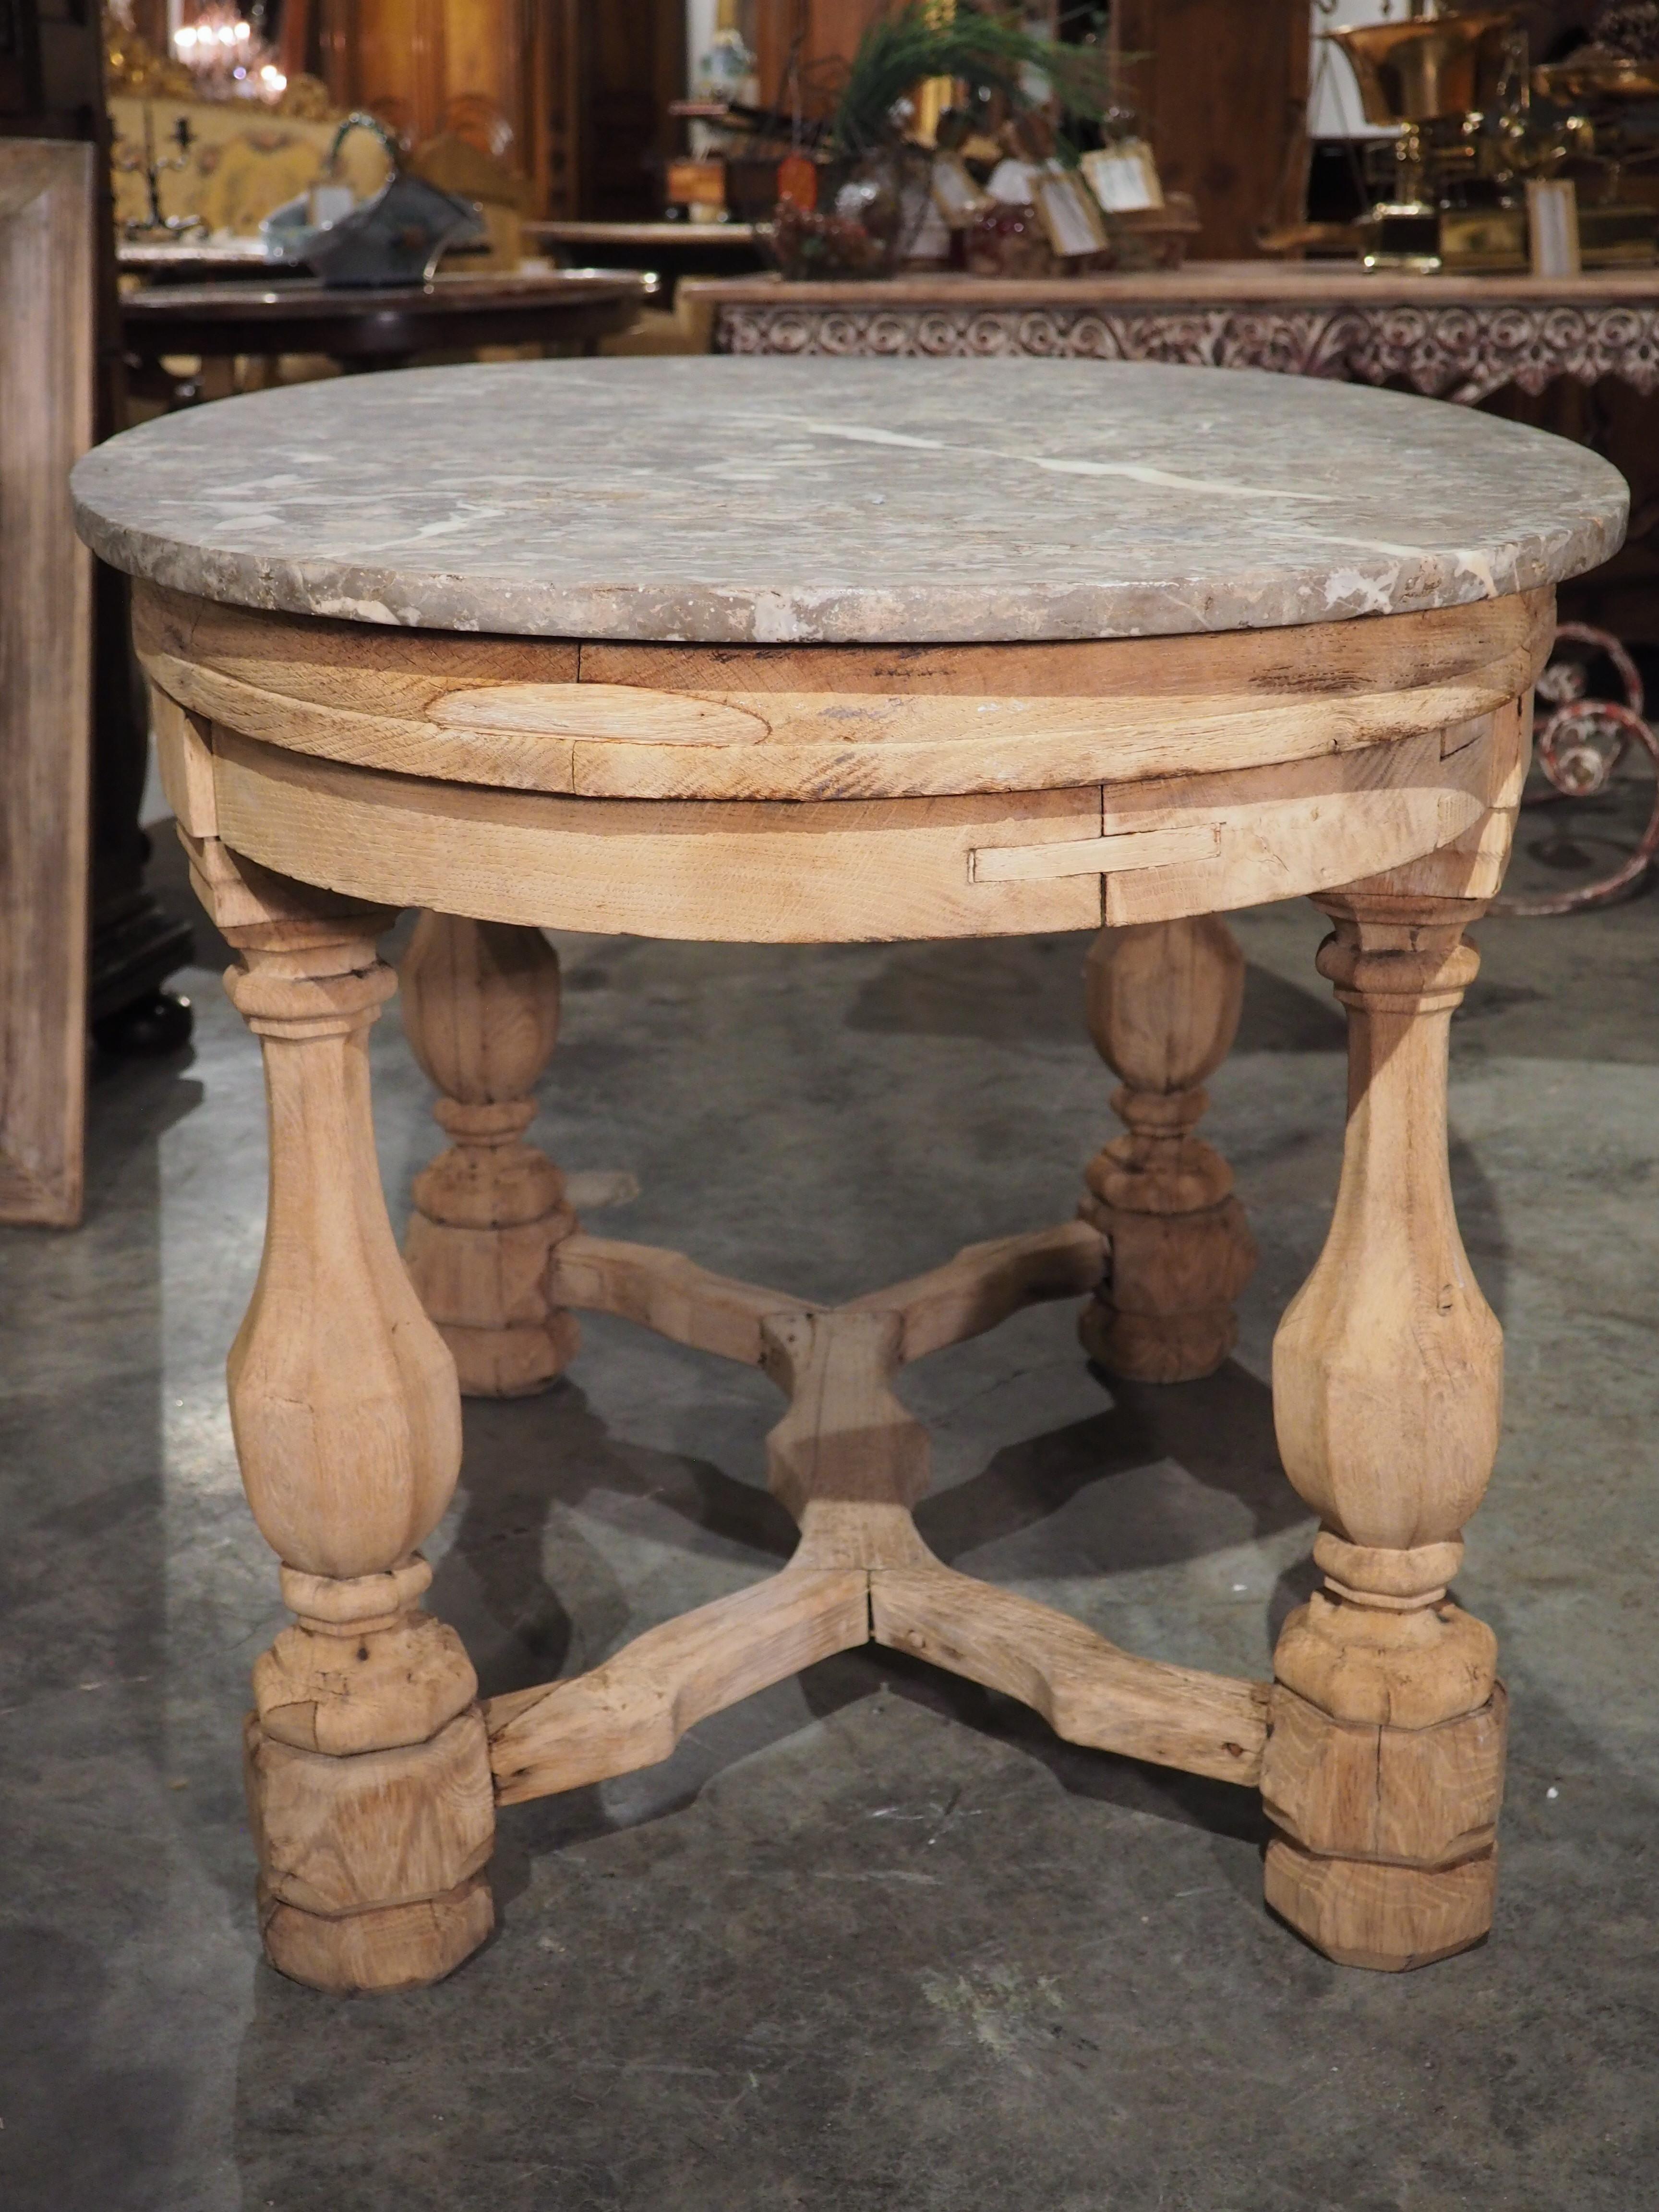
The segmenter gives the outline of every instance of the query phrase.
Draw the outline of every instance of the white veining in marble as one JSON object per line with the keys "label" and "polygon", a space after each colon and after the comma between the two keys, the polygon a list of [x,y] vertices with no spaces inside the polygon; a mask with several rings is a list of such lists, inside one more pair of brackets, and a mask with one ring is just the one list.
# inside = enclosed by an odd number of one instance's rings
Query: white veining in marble
{"label": "white veining in marble", "polygon": [[229,400],[155,421],[98,447],[74,472],[79,527],[113,565],[188,592],[251,606],[459,630],[714,642],[865,642],[1083,638],[1276,626],[1454,605],[1537,586],[1593,568],[1618,548],[1627,508],[1624,482],[1607,463],[1568,441],[1455,407],[1358,387],[1248,372],[1019,359],[933,362],[690,358],[480,365],[327,381]]}

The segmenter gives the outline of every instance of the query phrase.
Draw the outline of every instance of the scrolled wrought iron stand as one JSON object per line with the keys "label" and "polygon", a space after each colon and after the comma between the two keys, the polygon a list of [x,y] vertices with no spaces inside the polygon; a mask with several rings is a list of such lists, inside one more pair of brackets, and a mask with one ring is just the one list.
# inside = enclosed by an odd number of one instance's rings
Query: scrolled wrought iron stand
{"label": "scrolled wrought iron stand", "polygon": [[[1644,717],[1644,690],[1639,672],[1625,645],[1613,635],[1582,623],[1568,622],[1557,627],[1556,649],[1536,684],[1536,696],[1547,710],[1535,726],[1534,758],[1548,787],[1525,795],[1522,805],[1545,805],[1556,797],[1588,800],[1606,793],[1632,743],[1643,747],[1654,766],[1656,783],[1648,820],[1635,850],[1609,874],[1579,888],[1545,896],[1504,895],[1493,901],[1491,912],[1512,916],[1553,916],[1603,907],[1639,886],[1659,853],[1659,738]],[[1610,661],[1625,691],[1623,701],[1590,698],[1583,661],[1556,657],[1563,642],[1588,646]]]}

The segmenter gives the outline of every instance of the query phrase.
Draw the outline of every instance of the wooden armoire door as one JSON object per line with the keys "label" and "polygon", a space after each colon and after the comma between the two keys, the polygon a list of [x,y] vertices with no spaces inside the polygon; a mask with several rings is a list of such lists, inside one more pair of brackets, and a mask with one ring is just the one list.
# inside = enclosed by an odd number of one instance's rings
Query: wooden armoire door
{"label": "wooden armoire door", "polygon": [[318,0],[319,58],[331,95],[340,106],[369,108],[412,144],[422,143],[447,129],[452,101],[466,98],[485,100],[497,111],[514,133],[513,161],[528,169],[535,136],[533,95],[537,0]]}
{"label": "wooden armoire door", "polygon": [[332,98],[342,106],[369,107],[413,143],[445,130],[453,101],[482,98],[499,111],[514,134],[510,159],[534,181],[537,211],[568,219],[636,220],[659,217],[663,207],[662,162],[674,149],[676,126],[667,107],[685,91],[684,0],[316,0],[319,59]]}
{"label": "wooden armoire door", "polygon": [[668,112],[670,103],[684,96],[687,85],[684,0],[531,0],[537,13],[538,131],[532,170],[548,214],[557,218],[599,221],[659,220],[664,210],[663,165],[677,147],[678,126]]}
{"label": "wooden armoire door", "polygon": [[1295,198],[1304,159],[1310,54],[1308,0],[1113,0],[1112,42],[1124,59],[1122,81],[1156,151],[1164,185],[1193,195],[1204,228],[1193,249],[1196,257],[1228,259],[1255,256],[1257,228],[1283,216],[1285,203]]}

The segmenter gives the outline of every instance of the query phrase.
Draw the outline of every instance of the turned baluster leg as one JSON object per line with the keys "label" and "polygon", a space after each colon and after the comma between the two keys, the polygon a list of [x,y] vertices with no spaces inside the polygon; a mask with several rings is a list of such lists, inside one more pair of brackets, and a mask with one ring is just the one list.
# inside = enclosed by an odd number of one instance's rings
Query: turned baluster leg
{"label": "turned baluster leg", "polygon": [[1254,1270],[1255,1249],[1225,1160],[1193,1133],[1208,1103],[1200,1084],[1224,1059],[1237,1029],[1243,981],[1243,957],[1223,921],[1208,917],[1102,930],[1085,963],[1086,1006],[1091,1036],[1103,1059],[1124,1080],[1110,1103],[1128,1129],[1106,1146],[1087,1169],[1081,1215],[1109,1237],[1112,1257],[1109,1278],[1082,1312],[1079,1333],[1087,1352],[1111,1373],[1158,1383],[1194,1379],[1215,1370],[1237,1338],[1232,1303]]}
{"label": "turned baluster leg", "polygon": [[453,1143],[416,1178],[404,1258],[422,1302],[454,1356],[464,1394],[510,1397],[542,1390],[567,1366],[579,1342],[575,1317],[551,1303],[547,1291],[552,1248],[577,1225],[563,1200],[563,1177],[550,1159],[521,1140],[536,1112],[534,1087],[556,1042],[561,1004],[558,958],[538,930],[429,913],[422,914],[401,969],[405,1028],[417,1061],[442,1093],[434,1114]]}
{"label": "turned baluster leg", "polygon": [[1350,1101],[1340,1188],[1328,1242],[1309,1281],[1285,1312],[1273,1349],[1274,1413],[1284,1462],[1296,1489],[1322,1518],[1314,1554],[1327,1585],[1288,1619],[1279,1642],[1262,1796],[1279,1832],[1267,1856],[1267,1901],[1319,1948],[1344,1963],[1400,1970],[1466,1948],[1490,1928],[1495,1875],[1494,1834],[1502,1786],[1505,1707],[1492,1632],[1446,1598],[1462,1553],[1461,1532],[1486,1489],[1499,1439],[1502,1334],[1472,1274],[1455,1224],[1447,1159],[1446,1081],[1449,1020],[1479,962],[1461,935],[1486,902],[1363,886],[1317,901],[1337,925],[1318,959],[1348,1011]]}
{"label": "turned baluster leg", "polygon": [[453,1363],[409,1284],[388,1220],[375,1163],[366,1036],[396,978],[376,957],[373,933],[391,920],[252,871],[210,843],[192,846],[199,884],[241,958],[227,979],[231,997],[263,1045],[270,1111],[270,1199],[265,1245],[256,1290],[228,1362],[232,1425],[253,1516],[282,1561],[283,1596],[297,1618],[254,1666],[257,1711],[246,1723],[246,1769],[265,1949],[273,1964],[297,1979],[331,1991],[410,1986],[445,1975],[487,1937],[493,1920],[486,1866],[494,1842],[494,1798],[474,1671],[455,1632],[418,1608],[432,1572],[416,1550],[449,1504],[461,1455],[459,1407]]}

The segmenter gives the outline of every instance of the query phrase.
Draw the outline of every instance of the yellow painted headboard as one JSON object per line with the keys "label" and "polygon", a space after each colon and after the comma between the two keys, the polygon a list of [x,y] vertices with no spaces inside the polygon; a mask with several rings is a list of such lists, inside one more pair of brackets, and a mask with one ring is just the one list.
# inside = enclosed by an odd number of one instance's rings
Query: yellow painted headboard
{"label": "yellow painted headboard", "polygon": [[[337,125],[278,114],[241,101],[206,102],[112,94],[108,102],[112,125],[114,210],[117,222],[143,220],[148,211],[143,179],[144,110],[149,108],[156,155],[164,162],[179,155],[173,135],[178,118],[186,118],[192,136],[185,169],[163,173],[159,188],[163,216],[200,215],[212,231],[251,235],[268,214],[311,185],[323,169]],[[386,154],[370,133],[359,130],[349,135],[341,151],[343,179],[362,199],[379,189],[388,172]]]}

